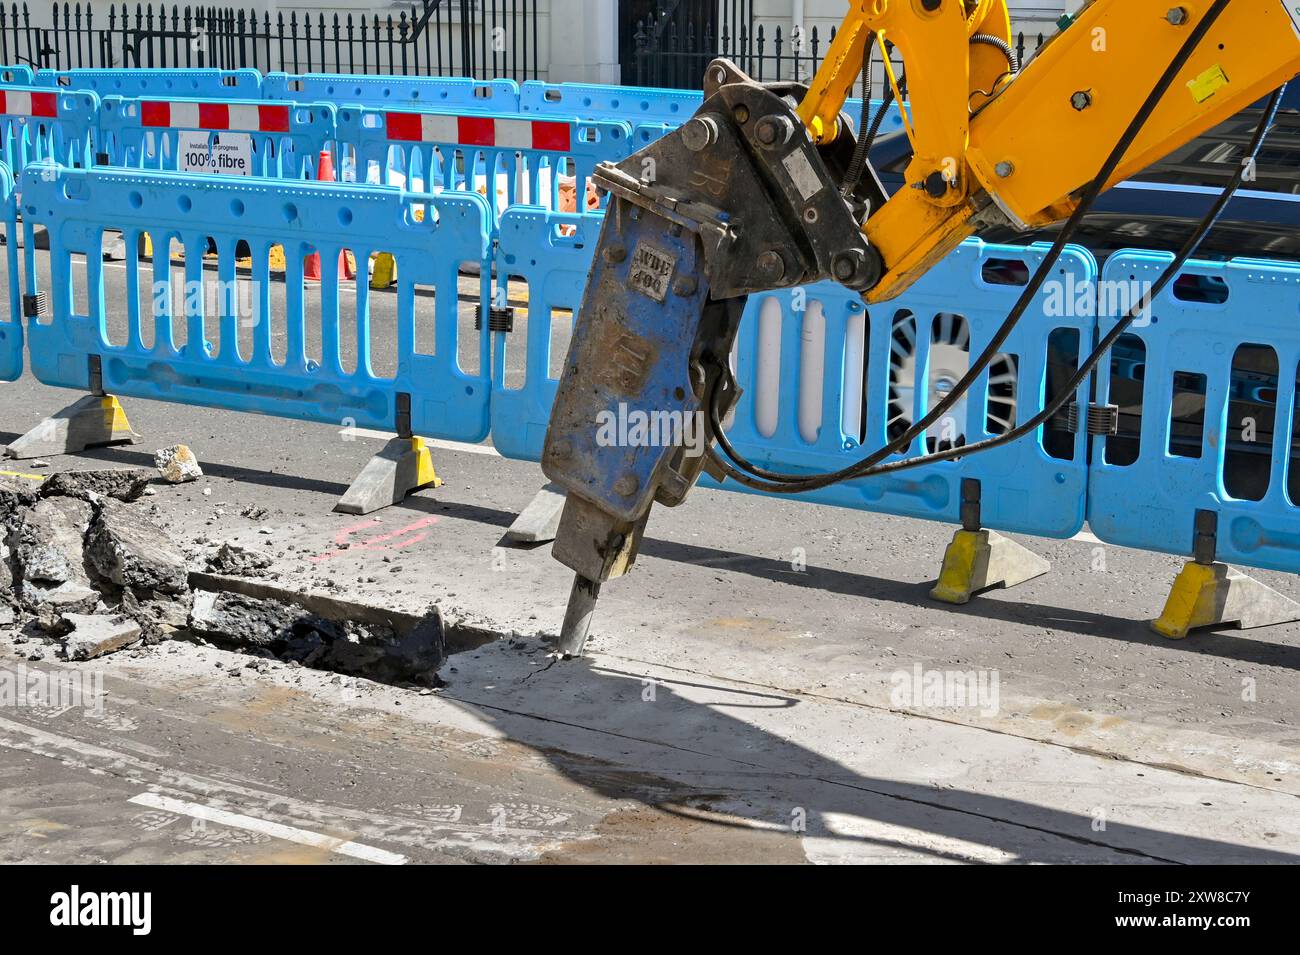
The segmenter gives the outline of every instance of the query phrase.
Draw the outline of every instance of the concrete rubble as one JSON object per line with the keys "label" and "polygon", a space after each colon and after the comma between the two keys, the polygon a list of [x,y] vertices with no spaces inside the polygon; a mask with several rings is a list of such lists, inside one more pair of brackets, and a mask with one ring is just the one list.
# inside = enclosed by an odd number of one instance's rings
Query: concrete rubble
{"label": "concrete rubble", "polygon": [[140,640],[143,632],[141,626],[126,615],[104,615],[63,614],[62,620],[72,628],[64,637],[64,649],[66,658],[70,660],[87,660],[131,646]]}
{"label": "concrete rubble", "polygon": [[215,573],[233,576],[259,577],[264,576],[279,576],[269,570],[273,562],[272,557],[266,553],[256,553],[238,545],[227,542],[221,545],[216,553],[208,558],[208,569]]}
{"label": "concrete rubble", "polygon": [[155,452],[155,463],[164,480],[173,484],[191,482],[204,475],[192,450],[187,445],[176,445]]}
{"label": "concrete rubble", "polygon": [[[312,604],[311,611],[285,597],[243,595],[231,589],[240,578],[265,583],[277,577],[271,555],[226,542],[205,557],[206,570],[197,573],[173,537],[149,517],[154,505],[139,503],[159,477],[151,470],[135,468],[57,473],[39,485],[0,481],[0,631],[10,631],[32,659],[41,659],[48,650],[70,660],[87,660],[130,647],[175,638],[206,640],[229,649],[386,682],[440,686],[436,671],[447,654],[447,629],[438,611],[398,618],[352,613],[342,606]],[[172,456],[164,466],[186,473],[185,456]]]}
{"label": "concrete rubble", "polygon": [[138,500],[144,493],[155,476],[150,470],[142,468],[110,469],[64,472],[53,474],[42,484],[39,492],[42,497],[65,496],[88,500],[93,497],[110,498],[129,503]]}
{"label": "concrete rubble", "polygon": [[102,502],[86,539],[86,556],[98,574],[120,588],[129,589],[138,596],[181,595],[188,591],[186,558],[162,529],[127,506],[112,500]]}
{"label": "concrete rubble", "polygon": [[185,560],[165,533],[131,502],[140,499],[153,475],[146,469],[71,472],[56,475],[41,484],[38,489],[6,487],[0,495],[0,535],[4,570],[0,574],[0,627],[20,627],[25,639],[35,644],[30,651],[38,657],[51,642],[66,659],[87,659],[127,647],[142,639],[153,643],[171,636],[185,625],[190,600]]}
{"label": "concrete rubble", "polygon": [[72,498],[53,498],[39,501],[29,507],[19,508],[12,516],[7,535],[14,593],[22,607],[36,614],[65,612],[80,613],[92,612],[101,597],[92,584],[86,564],[84,539],[95,514],[91,503]]}

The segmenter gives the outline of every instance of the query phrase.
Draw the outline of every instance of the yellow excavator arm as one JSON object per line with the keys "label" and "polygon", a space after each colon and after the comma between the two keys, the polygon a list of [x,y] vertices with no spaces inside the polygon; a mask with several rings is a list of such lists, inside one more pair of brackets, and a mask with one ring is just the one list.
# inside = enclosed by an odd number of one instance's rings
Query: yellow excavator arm
{"label": "yellow excavator arm", "polygon": [[[838,136],[838,117],[861,69],[868,38],[895,46],[905,63],[911,119],[907,127],[914,149],[904,188],[871,215],[863,230],[884,261],[884,276],[865,296],[870,302],[893,298],[977,229],[982,216],[999,216],[1024,230],[1066,218],[1174,55],[1211,8],[1214,0],[1093,0],[1016,75],[993,44],[971,42],[976,35],[1011,41],[1006,0],[855,0],[797,112],[815,142]],[[1295,0],[1232,0],[1192,55],[1105,187],[1131,176],[1300,74],[1300,3]]]}
{"label": "yellow excavator arm", "polygon": [[[568,495],[552,554],[576,573],[560,647],[571,654],[582,648],[601,583],[630,571],[653,503],[679,504],[704,470],[769,493],[798,493],[872,475],[876,468],[920,465],[923,458],[881,463],[908,445],[971,386],[1037,292],[1069,235],[1101,189],[1129,176],[1270,93],[1300,72],[1300,0],[1093,0],[1021,69],[1014,61],[1006,0],[855,0],[810,88],[789,82],[758,84],[726,59],[708,65],[701,108],[686,124],[619,164],[599,165],[593,179],[611,197],[552,412],[541,464]],[[1031,228],[1071,218],[1001,329],[953,390],[904,433],[839,471],[813,475],[775,472],[741,459],[727,443],[723,423],[739,396],[729,361],[748,294],[834,279],[873,302],[894,298],[983,224]],[[870,167],[869,103],[857,133],[841,111],[873,47],[899,52],[907,72],[905,127],[914,149],[903,187],[888,197]],[[594,423],[614,412],[705,420],[705,455],[690,455],[684,446],[616,446],[602,440]],[[885,56],[889,96],[901,101],[900,81]],[[1272,113],[1267,113],[1250,151],[1258,150]],[[1102,356],[1099,349],[1078,370],[1084,376]]]}

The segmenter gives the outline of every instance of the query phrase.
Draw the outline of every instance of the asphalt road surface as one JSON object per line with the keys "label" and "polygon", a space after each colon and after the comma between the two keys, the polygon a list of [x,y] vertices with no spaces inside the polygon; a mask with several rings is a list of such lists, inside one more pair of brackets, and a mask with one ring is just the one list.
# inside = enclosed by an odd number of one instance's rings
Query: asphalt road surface
{"label": "asphalt road surface", "polygon": [[[333,514],[330,507],[384,438],[351,429],[128,399],[124,403],[144,443],[52,459],[49,468],[3,465],[27,473],[152,462],[152,450],[183,441],[196,450],[207,476],[194,484],[157,488],[157,518],[197,561],[225,540],[273,553],[279,586],[419,612],[430,606],[501,638],[452,656],[440,672],[447,685],[433,693],[249,658],[193,642],[175,641],[79,664],[63,663],[0,631],[0,673],[27,667],[100,688],[70,707],[10,705],[0,710],[0,861],[273,861],[342,864],[471,861],[1295,862],[1300,856],[1299,626],[1205,632],[1175,643],[1149,631],[1181,561],[1080,539],[1019,539],[1053,564],[1049,575],[957,608],[928,600],[951,527],[707,489],[653,517],[635,573],[605,587],[586,661],[554,661],[543,638],[558,631],[570,577],[544,547],[504,547],[503,532],[544,480],[535,465],[501,459],[489,446],[434,446],[443,486],[364,519]],[[0,387],[0,444],[77,397],[27,377]],[[934,672],[996,676],[997,693],[972,706],[937,704],[910,690]],[[370,296],[378,344],[391,350],[391,292]],[[122,330],[122,268],[105,264],[110,324]],[[1260,572],[1260,580],[1300,598],[1296,577]],[[240,514],[252,502],[266,509],[260,520]],[[472,323],[472,302],[462,302],[462,327]]]}

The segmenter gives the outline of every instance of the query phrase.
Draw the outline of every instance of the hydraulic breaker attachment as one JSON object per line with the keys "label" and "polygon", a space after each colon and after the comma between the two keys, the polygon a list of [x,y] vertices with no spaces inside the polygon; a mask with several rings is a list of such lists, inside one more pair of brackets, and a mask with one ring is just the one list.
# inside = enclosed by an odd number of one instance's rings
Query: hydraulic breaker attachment
{"label": "hydraulic breaker attachment", "polygon": [[601,164],[594,173],[597,185],[611,197],[553,409],[541,464],[547,476],[568,493],[553,554],[578,574],[559,649],[570,656],[581,653],[601,583],[630,571],[653,503],[680,504],[705,466],[706,402],[722,386],[723,415],[738,397],[728,361],[748,294],[832,278],[863,291],[878,281],[883,263],[860,229],[868,213],[885,198],[869,166],[847,196],[840,191],[855,148],[851,124],[842,121],[838,138],[814,145],[796,111],[805,89],[791,84],[758,85],[727,60],[715,60],[706,73],[704,103],[683,127],[619,164]]}

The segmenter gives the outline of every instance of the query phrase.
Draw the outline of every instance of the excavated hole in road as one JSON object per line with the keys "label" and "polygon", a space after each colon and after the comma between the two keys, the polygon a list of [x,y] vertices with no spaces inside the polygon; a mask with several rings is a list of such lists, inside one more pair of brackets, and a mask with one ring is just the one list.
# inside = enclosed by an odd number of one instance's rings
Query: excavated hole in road
{"label": "excavated hole in road", "polygon": [[296,591],[260,580],[192,572],[189,580],[194,590],[194,607],[182,636],[200,638],[224,649],[380,682],[433,687],[443,685],[436,671],[449,656],[500,639],[504,634],[445,618],[436,606],[419,616],[325,595]]}

